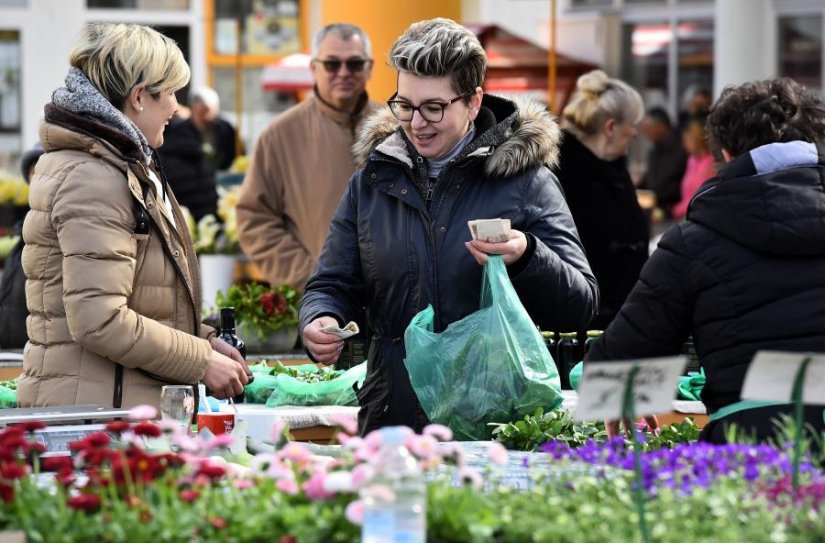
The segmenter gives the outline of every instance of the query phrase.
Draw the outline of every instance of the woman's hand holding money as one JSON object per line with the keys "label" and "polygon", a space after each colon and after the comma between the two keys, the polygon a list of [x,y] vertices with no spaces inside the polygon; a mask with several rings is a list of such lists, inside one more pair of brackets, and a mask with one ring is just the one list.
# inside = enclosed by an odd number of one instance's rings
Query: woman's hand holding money
{"label": "woman's hand holding money", "polygon": [[508,265],[518,260],[524,253],[527,247],[527,240],[525,234],[518,230],[510,229],[508,241],[495,243],[476,240],[465,242],[465,246],[480,265],[485,265],[489,254],[500,254],[504,263]]}
{"label": "woman's hand holding money", "polygon": [[333,334],[323,331],[323,329],[331,326],[338,327],[338,323],[335,318],[328,316],[323,316],[314,320],[305,326],[302,332],[302,338],[303,344],[311,356],[318,362],[328,365],[334,364],[339,357],[343,349],[344,341],[337,336]]}

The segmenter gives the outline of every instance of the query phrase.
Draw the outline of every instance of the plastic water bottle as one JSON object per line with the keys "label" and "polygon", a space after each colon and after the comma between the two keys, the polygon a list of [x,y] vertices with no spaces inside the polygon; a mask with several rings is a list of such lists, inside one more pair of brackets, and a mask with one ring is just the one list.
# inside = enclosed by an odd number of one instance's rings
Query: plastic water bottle
{"label": "plastic water bottle", "polygon": [[408,430],[403,427],[388,427],[380,430],[382,438],[382,444],[379,450],[375,473],[366,483],[362,489],[360,495],[364,503],[364,513],[361,543],[426,543],[426,507],[427,499],[426,484],[417,461],[405,447],[405,441]]}

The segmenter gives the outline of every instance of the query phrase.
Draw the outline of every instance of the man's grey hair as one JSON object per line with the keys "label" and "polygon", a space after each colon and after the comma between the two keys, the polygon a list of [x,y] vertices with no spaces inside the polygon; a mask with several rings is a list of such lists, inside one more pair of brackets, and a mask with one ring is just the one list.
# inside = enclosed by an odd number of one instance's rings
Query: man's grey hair
{"label": "man's grey hair", "polygon": [[362,29],[355,25],[347,23],[332,23],[319,30],[314,36],[312,41],[311,52],[313,58],[317,58],[321,43],[327,35],[334,34],[346,42],[356,36],[364,43],[364,53],[368,59],[372,59],[372,48],[370,39]]}
{"label": "man's grey hair", "polygon": [[435,77],[450,76],[455,91],[465,97],[465,103],[484,81],[487,64],[486,54],[475,34],[465,27],[450,19],[437,18],[413,23],[392,45],[389,54],[389,64],[398,71],[408,72],[419,77]]}

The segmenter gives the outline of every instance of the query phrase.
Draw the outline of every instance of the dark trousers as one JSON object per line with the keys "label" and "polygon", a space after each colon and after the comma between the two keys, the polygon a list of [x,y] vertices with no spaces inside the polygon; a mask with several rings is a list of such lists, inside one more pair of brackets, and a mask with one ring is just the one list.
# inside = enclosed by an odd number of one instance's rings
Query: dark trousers
{"label": "dark trousers", "polygon": [[[700,440],[715,444],[727,444],[726,435],[730,426],[734,423],[742,435],[755,438],[757,442],[763,443],[773,439],[781,438],[780,429],[777,425],[781,419],[782,415],[793,416],[793,406],[769,406],[737,412],[716,421],[712,421],[704,427],[700,435]],[[820,439],[825,431],[825,406],[806,406],[804,410],[803,423],[808,438],[812,429]],[[819,451],[822,443],[812,440],[815,451]]]}

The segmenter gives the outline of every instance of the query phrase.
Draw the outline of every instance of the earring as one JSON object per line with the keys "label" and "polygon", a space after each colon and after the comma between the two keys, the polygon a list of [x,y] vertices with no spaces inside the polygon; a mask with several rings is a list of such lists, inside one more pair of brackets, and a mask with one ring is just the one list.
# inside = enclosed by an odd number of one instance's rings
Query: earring
{"label": "earring", "polygon": [[144,107],[140,106],[138,111],[140,112],[144,111]]}

